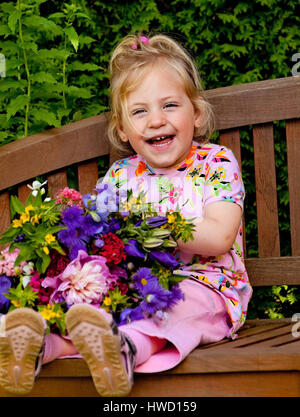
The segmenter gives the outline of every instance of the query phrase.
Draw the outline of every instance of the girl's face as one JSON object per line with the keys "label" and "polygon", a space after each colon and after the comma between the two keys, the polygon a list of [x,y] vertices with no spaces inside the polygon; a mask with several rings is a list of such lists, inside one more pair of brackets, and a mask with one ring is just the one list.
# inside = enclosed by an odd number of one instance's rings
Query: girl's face
{"label": "girl's face", "polygon": [[119,130],[119,135],[123,141],[129,141],[132,148],[146,160],[152,168],[164,168],[171,167],[183,161],[189,153],[194,133],[194,127],[200,127],[200,112],[195,109],[190,99],[187,95],[182,80],[176,71],[169,66],[157,65],[148,72],[143,80],[136,89],[128,95],[127,100],[128,112],[132,126],[122,126]]}

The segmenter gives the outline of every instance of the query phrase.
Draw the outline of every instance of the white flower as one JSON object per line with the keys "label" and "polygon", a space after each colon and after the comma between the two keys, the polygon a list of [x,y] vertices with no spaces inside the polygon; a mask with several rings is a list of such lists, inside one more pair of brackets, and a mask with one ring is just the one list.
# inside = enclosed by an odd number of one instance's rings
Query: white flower
{"label": "white flower", "polygon": [[37,196],[39,189],[42,195],[43,194],[45,193],[45,188],[40,188],[48,182],[46,181],[40,184],[40,182],[36,180],[37,181],[33,181],[32,186],[30,185],[26,185],[32,190],[32,194],[35,198]]}

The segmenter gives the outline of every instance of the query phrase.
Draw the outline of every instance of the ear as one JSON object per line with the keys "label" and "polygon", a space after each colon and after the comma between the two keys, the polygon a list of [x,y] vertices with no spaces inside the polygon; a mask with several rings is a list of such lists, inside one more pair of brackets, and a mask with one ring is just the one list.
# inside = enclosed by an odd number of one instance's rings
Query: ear
{"label": "ear", "polygon": [[195,116],[194,127],[196,128],[200,128],[202,124],[202,114],[200,110],[201,109],[195,109]]}
{"label": "ear", "polygon": [[118,134],[120,138],[123,142],[128,142],[128,138],[122,126],[121,125],[118,129],[117,127]]}

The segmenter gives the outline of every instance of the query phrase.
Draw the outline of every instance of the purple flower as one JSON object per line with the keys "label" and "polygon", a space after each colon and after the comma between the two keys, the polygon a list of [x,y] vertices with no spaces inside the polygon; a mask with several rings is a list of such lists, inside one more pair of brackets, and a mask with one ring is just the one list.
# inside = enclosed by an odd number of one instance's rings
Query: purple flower
{"label": "purple flower", "polygon": [[124,309],[121,313],[120,316],[120,323],[118,324],[122,325],[127,324],[133,321],[140,320],[145,318],[141,308],[140,306],[137,307],[133,309],[129,308]]}
{"label": "purple flower", "polygon": [[151,280],[140,290],[141,294],[144,298],[140,305],[142,311],[151,315],[155,314],[156,311],[161,310],[166,310],[168,303],[168,299],[170,292],[161,287],[158,280]]}
{"label": "purple flower", "polygon": [[172,268],[170,269],[175,269],[179,264],[179,262],[174,256],[167,252],[155,251],[156,250],[149,252],[149,259],[154,260],[156,260],[160,262],[168,267]]}
{"label": "purple flower", "polygon": [[146,267],[142,267],[137,270],[137,271],[133,276],[132,278],[134,286],[134,288],[140,291],[143,291],[144,287],[148,284],[149,281],[153,280],[157,281],[157,277],[153,276],[151,273],[151,269]]}
{"label": "purple flower", "polygon": [[134,257],[138,257],[143,259],[145,258],[145,254],[139,249],[139,246],[137,241],[133,239],[129,239],[127,244],[123,246],[127,254]]}
{"label": "purple flower", "polygon": [[175,305],[181,300],[184,300],[185,298],[184,294],[181,289],[180,289],[178,284],[177,284],[173,286],[169,292],[167,303],[167,309],[170,309]]}
{"label": "purple flower", "polygon": [[87,214],[85,217],[83,210],[76,206],[72,206],[64,210],[62,214],[63,221],[67,228],[63,229],[58,232],[58,240],[69,249],[71,261],[77,257],[79,250],[87,251],[86,245],[94,235],[101,233],[103,230],[103,224],[100,222],[95,222],[90,214]]}
{"label": "purple flower", "polygon": [[148,218],[145,220],[147,224],[148,225],[152,227],[158,227],[168,222],[168,218],[164,216],[154,216],[150,218]]}
{"label": "purple flower", "polygon": [[12,286],[12,282],[10,278],[5,275],[1,275],[0,278],[0,312],[4,314],[6,314],[8,310],[10,304],[10,300],[3,294],[8,293],[8,291],[11,287]]}

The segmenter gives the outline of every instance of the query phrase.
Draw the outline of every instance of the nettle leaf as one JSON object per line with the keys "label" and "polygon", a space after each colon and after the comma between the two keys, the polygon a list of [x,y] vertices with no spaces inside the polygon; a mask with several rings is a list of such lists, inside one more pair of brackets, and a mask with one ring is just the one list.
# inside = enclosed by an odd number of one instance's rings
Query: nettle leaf
{"label": "nettle leaf", "polygon": [[39,56],[41,60],[46,59],[57,59],[63,61],[67,59],[71,54],[68,50],[64,49],[56,49],[52,48],[50,49],[40,49],[39,52]]}
{"label": "nettle leaf", "polygon": [[57,82],[57,81],[53,76],[53,75],[48,72],[42,71],[34,74],[32,74],[31,79],[33,81],[41,83],[45,82],[48,83],[53,84]]}
{"label": "nettle leaf", "polygon": [[101,67],[95,64],[91,63],[83,63],[79,61],[75,61],[69,65],[69,67],[71,70],[80,71],[96,71],[100,69],[101,69]]}
{"label": "nettle leaf", "polygon": [[42,108],[34,108],[36,109],[32,109],[31,113],[34,117],[36,120],[45,122],[50,126],[60,127],[61,125],[60,121],[57,119],[56,114],[46,109]]}
{"label": "nettle leaf", "polygon": [[8,21],[8,26],[13,33],[15,32],[16,24],[21,15],[21,11],[16,9],[15,9],[9,14]]}
{"label": "nettle leaf", "polygon": [[80,88],[75,86],[71,86],[67,88],[68,95],[72,96],[87,99],[87,98],[91,98],[93,96],[89,90],[88,88]]}
{"label": "nettle leaf", "polygon": [[48,19],[41,16],[35,15],[31,15],[33,16],[24,17],[22,21],[24,25],[30,28],[36,28],[40,31],[46,31],[50,33],[55,36],[57,36],[62,35],[63,31],[61,27],[56,24],[52,21]]}
{"label": "nettle leaf", "polygon": [[77,52],[79,44],[79,37],[73,26],[71,26],[66,28],[65,27],[64,31],[67,36],[69,40],[72,44],[76,52]]}
{"label": "nettle leaf", "polygon": [[20,95],[15,98],[11,100],[7,108],[7,121],[19,111],[24,109],[25,107],[29,102],[29,97],[26,95]]}

